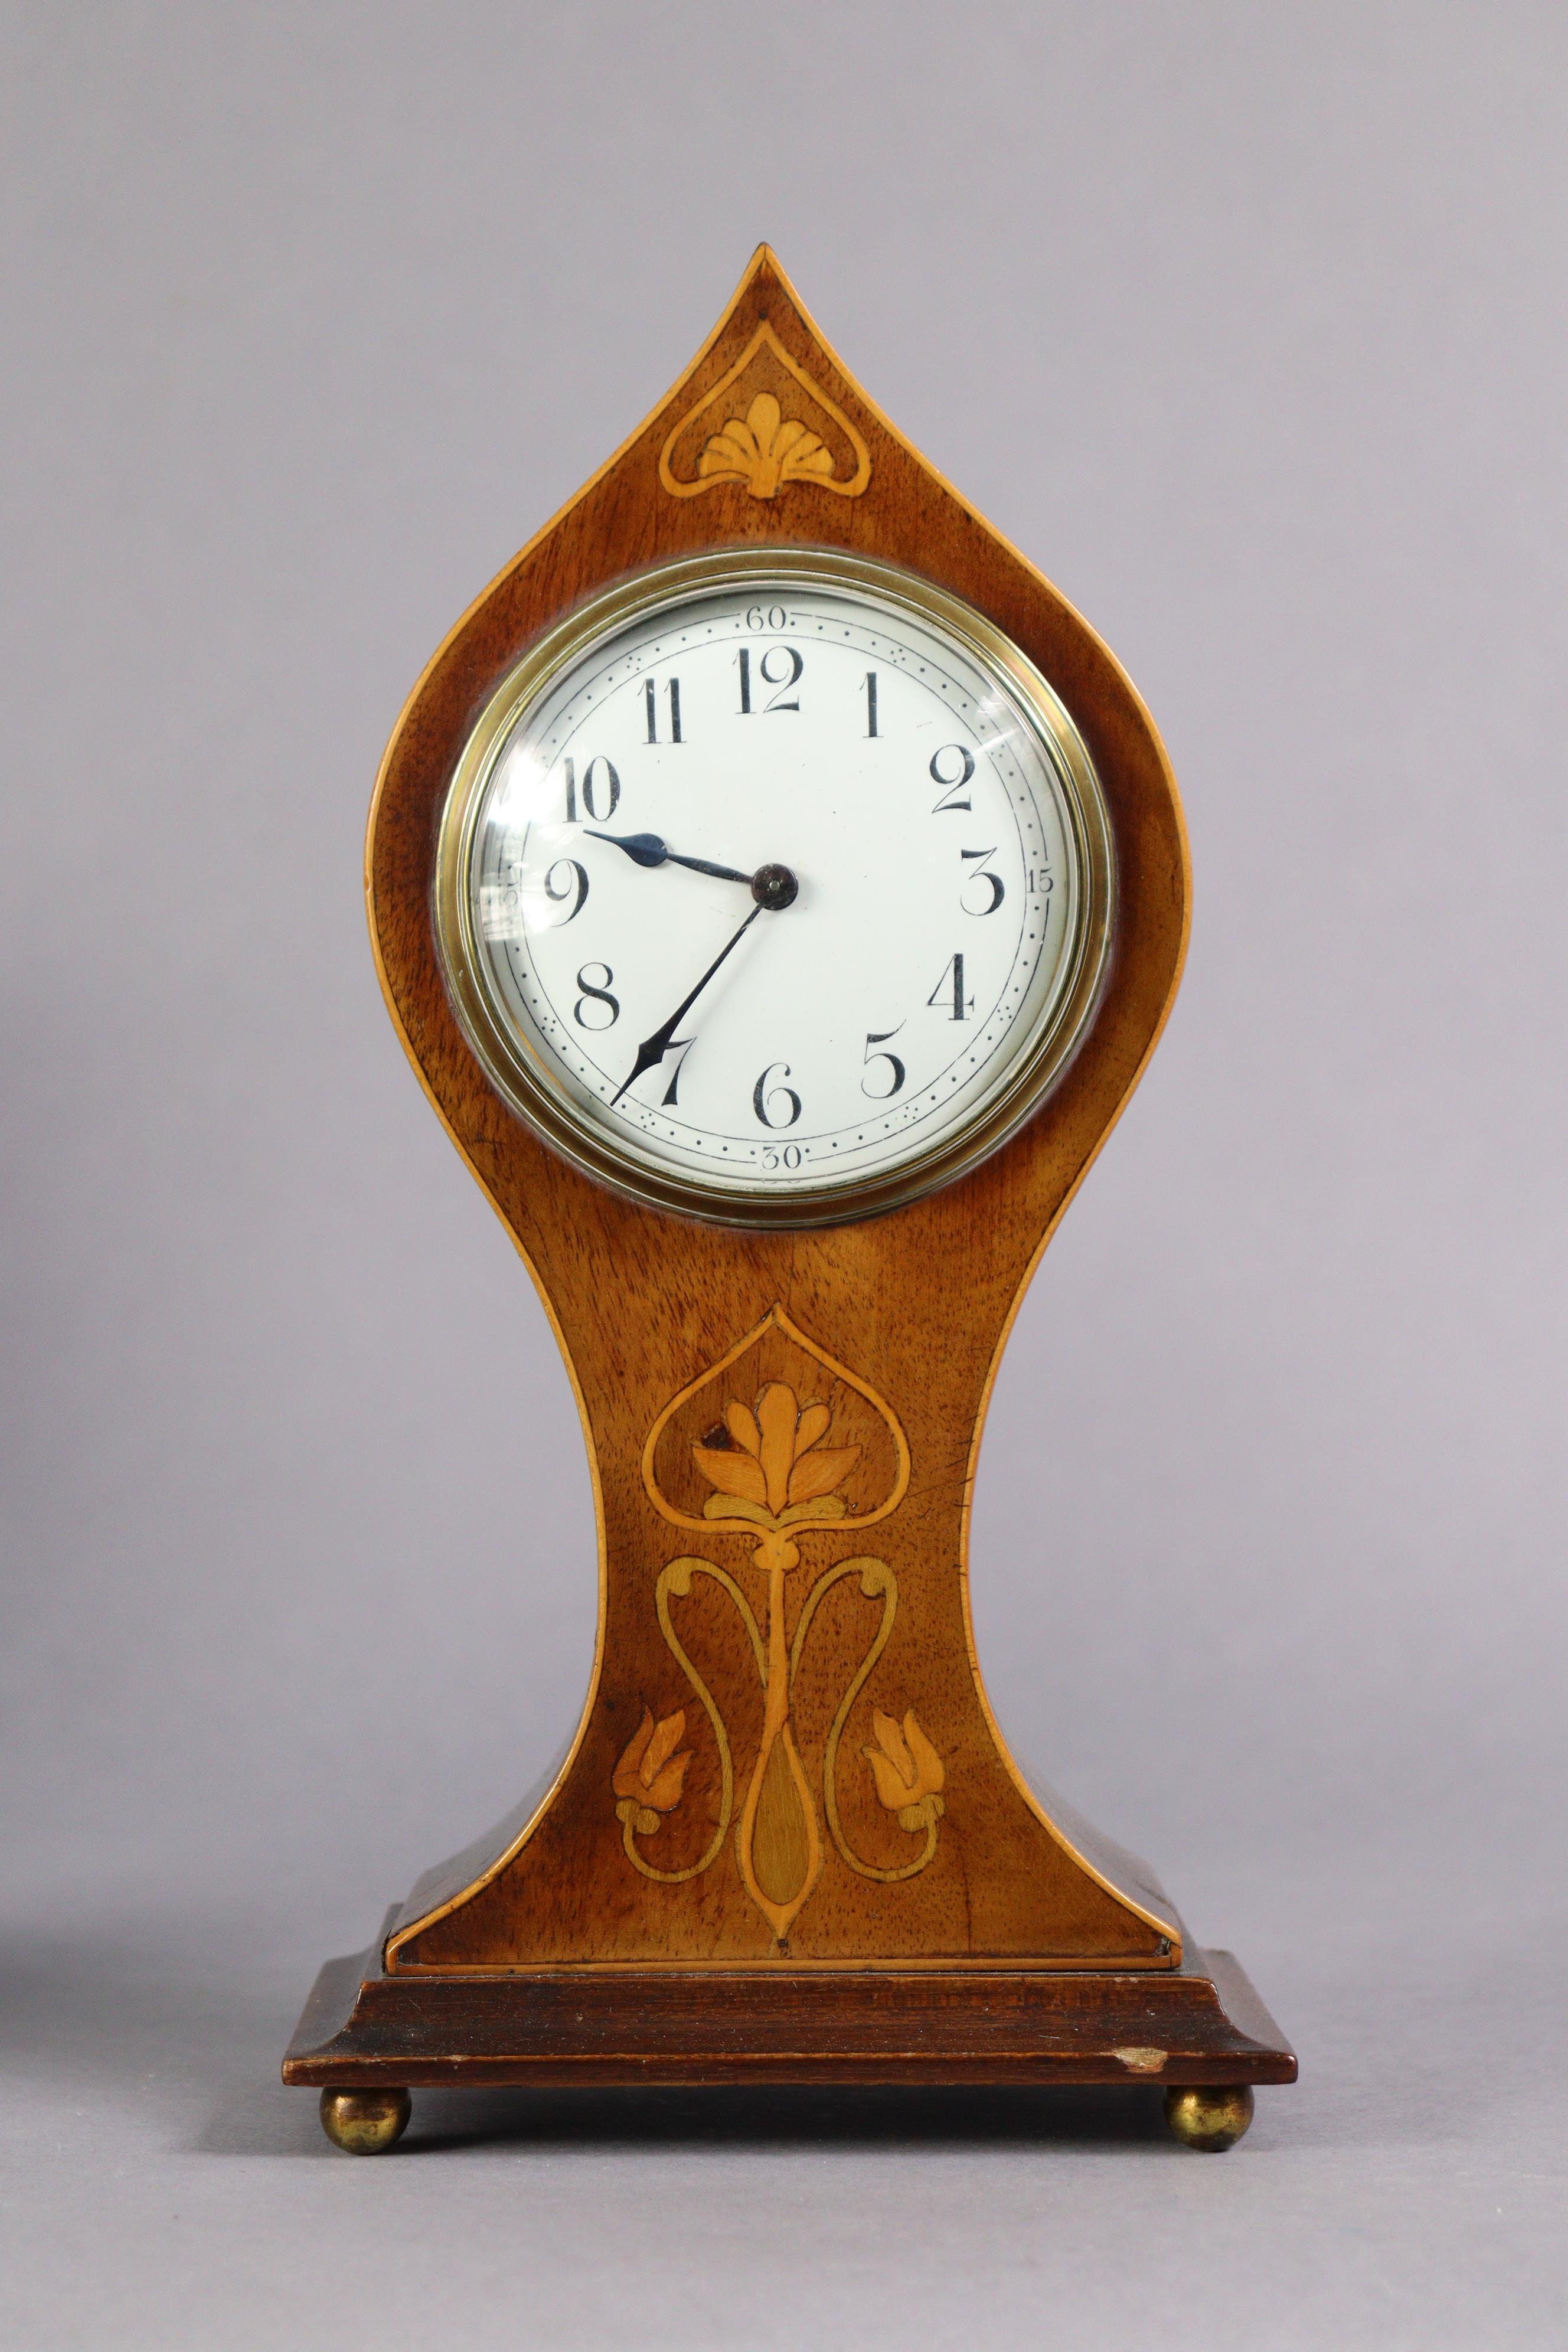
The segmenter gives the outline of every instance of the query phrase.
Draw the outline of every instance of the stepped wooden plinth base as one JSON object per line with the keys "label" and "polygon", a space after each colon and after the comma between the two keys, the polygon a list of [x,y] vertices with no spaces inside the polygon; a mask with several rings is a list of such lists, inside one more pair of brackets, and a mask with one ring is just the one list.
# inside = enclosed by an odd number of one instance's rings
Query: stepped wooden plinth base
{"label": "stepped wooden plinth base", "polygon": [[1297,2060],[1232,1955],[1193,1950],[1177,1971],[605,1969],[566,1968],[512,1975],[384,1973],[380,1943],[365,1954],[330,1961],[321,1973],[282,2065],[286,2084],[344,2091],[427,2085],[833,2084],[921,2085],[1152,2084],[1194,2087],[1285,2084],[1296,2079]]}

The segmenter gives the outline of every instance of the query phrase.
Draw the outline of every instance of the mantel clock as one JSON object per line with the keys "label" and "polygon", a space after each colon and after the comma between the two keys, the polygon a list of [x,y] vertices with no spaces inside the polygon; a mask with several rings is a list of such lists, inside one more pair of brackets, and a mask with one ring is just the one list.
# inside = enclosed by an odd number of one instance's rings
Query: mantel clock
{"label": "mantel clock", "polygon": [[366,2153],[396,2139],[415,2085],[437,2084],[1160,2084],[1178,2137],[1219,2148],[1247,2128],[1254,2084],[1293,2080],[1296,2062],[1233,1958],[1195,1948],[1157,1879],[1019,1770],[988,1706],[971,1638],[966,1540],[979,1435],[1002,1345],[1046,1243],[1140,1076],[1168,1013],[1184,954],[1190,889],[1182,814],[1162,743],[1129,680],[1086,623],[902,440],[826,346],[766,247],[670,395],[464,615],[419,680],[383,761],[366,846],[370,924],[387,1006],[428,1097],[540,1286],[579,1401],[598,1516],[599,1633],[589,1693],[563,1764],[494,1832],[419,1880],[366,1953],[324,1969],[283,2066],[287,2082],[318,2087],[329,2136]]}

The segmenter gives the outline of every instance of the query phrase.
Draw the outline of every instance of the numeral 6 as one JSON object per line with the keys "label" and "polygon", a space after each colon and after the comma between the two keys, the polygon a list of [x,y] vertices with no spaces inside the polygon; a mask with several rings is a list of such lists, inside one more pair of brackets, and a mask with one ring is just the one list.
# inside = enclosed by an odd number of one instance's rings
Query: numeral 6
{"label": "numeral 6", "polygon": [[[802,1103],[799,1095],[791,1087],[780,1082],[770,1087],[769,1080],[773,1071],[781,1071],[784,1079],[792,1074],[789,1064],[777,1062],[766,1066],[756,1082],[752,1094],[753,1109],[760,1122],[769,1129],[779,1129],[793,1126],[801,1118]],[[782,1101],[788,1107],[784,1116],[773,1116],[773,1108]]]}

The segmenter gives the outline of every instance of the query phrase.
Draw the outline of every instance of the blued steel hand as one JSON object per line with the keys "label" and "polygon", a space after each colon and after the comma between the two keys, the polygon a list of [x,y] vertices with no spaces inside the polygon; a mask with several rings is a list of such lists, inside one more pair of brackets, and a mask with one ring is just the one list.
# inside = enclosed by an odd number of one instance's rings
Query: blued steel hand
{"label": "blued steel hand", "polygon": [[726,866],[671,851],[660,837],[649,832],[620,836],[589,827],[584,829],[591,836],[618,846],[639,866],[650,869],[668,862],[708,876],[751,885],[754,877]]}
{"label": "blued steel hand", "polygon": [[643,1072],[659,1063],[675,1041],[675,1032],[688,1011],[763,908],[760,900],[710,965],[671,1015],[638,1046],[635,1066],[611,1099],[612,1108]]}

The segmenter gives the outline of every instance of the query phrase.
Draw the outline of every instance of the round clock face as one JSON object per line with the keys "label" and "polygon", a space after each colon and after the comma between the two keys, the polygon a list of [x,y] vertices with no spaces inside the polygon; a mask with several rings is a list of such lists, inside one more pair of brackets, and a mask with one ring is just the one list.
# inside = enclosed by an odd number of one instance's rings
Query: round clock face
{"label": "round clock face", "polygon": [[494,695],[459,764],[443,822],[437,908],[443,962],[468,1041],[509,1101],[578,1163],[636,1196],[730,1222],[805,1224],[871,1213],[947,1180],[1001,1143],[1059,1075],[1091,1016],[1110,938],[1112,877],[1108,822],[1091,761],[1068,714],[1039,674],[980,614],[908,573],[827,551],[761,548],[666,565],[600,597],[532,653]]}

